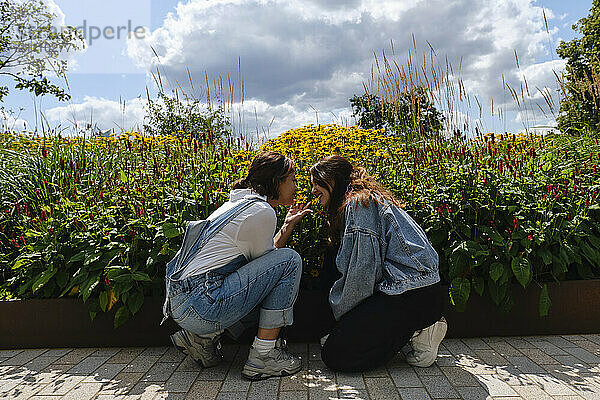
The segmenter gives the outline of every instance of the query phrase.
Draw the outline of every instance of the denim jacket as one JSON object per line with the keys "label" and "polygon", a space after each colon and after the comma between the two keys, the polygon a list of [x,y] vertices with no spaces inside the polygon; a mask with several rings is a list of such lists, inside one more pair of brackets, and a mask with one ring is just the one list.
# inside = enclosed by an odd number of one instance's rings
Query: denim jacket
{"label": "denim jacket", "polygon": [[409,290],[431,285],[440,281],[438,255],[428,240],[424,231],[405,211],[385,200],[376,201],[371,199],[369,206],[365,208],[359,200],[354,200],[346,206],[344,228],[336,260],[336,266],[342,276],[333,285],[330,291],[329,300],[334,315],[337,320],[363,300],[369,297],[377,290],[389,295],[397,295]]}

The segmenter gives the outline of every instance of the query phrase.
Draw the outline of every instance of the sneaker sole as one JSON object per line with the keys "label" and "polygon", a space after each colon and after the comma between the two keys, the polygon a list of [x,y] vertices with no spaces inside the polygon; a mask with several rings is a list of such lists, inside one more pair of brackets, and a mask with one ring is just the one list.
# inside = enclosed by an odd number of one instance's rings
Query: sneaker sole
{"label": "sneaker sole", "polygon": [[293,375],[301,370],[301,365],[297,370],[293,371],[289,371],[283,370],[278,374],[270,374],[262,372],[258,372],[251,374],[245,371],[241,372],[242,377],[248,380],[253,381],[258,381],[267,379],[273,377],[283,377]]}

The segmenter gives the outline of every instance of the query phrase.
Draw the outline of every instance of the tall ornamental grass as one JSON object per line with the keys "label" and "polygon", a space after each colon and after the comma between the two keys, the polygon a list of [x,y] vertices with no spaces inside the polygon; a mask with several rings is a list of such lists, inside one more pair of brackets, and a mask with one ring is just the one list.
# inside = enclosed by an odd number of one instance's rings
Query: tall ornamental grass
{"label": "tall ornamental grass", "polygon": [[[303,287],[310,288],[319,285],[324,250],[328,246],[324,212],[310,194],[309,166],[329,154],[339,154],[362,166],[406,204],[405,209],[422,225],[440,256],[441,273],[454,305],[462,311],[473,295],[489,296],[503,311],[511,309],[516,285],[540,291],[540,314],[547,315],[550,305],[546,283],[558,280],[600,277],[599,138],[592,136],[481,135],[472,139],[457,136],[450,140],[439,138],[410,143],[377,131],[331,125],[309,126],[282,133],[278,138],[264,143],[261,150],[277,150],[297,160],[300,202],[311,201],[315,212],[303,219],[291,237],[290,246],[298,250],[304,259]],[[52,298],[76,295],[88,304],[91,316],[116,308],[115,325],[120,325],[139,310],[146,295],[163,296],[165,264],[179,248],[186,221],[204,218],[227,199],[231,183],[243,175],[257,150],[237,139],[217,139],[208,134],[196,140],[179,137],[143,137],[137,134],[91,139],[48,139],[4,133],[0,138],[1,187],[0,232],[0,265],[2,298]],[[283,217],[285,208],[277,211]]]}
{"label": "tall ornamental grass", "polygon": [[[537,135],[481,135],[472,139],[458,136],[450,140],[439,138],[408,143],[402,139],[386,136],[381,132],[330,126],[310,126],[287,132],[267,144],[263,148],[281,151],[298,160],[300,189],[306,193],[309,189],[308,167],[321,158],[331,154],[339,154],[364,167],[406,204],[405,209],[423,226],[439,255],[442,280],[448,284],[452,303],[460,310],[464,310],[472,294],[489,296],[503,310],[508,311],[513,305],[514,284],[539,290],[539,310],[541,315],[547,315],[551,302],[547,290],[547,282],[569,279],[588,279],[600,276],[600,227],[599,176],[600,147],[597,136]],[[326,246],[323,209],[313,217],[304,219],[292,238],[293,244],[304,257],[312,276],[318,276],[323,252]]]}
{"label": "tall ornamental grass", "polygon": [[227,198],[231,182],[243,174],[251,156],[248,145],[238,139],[217,139],[209,131],[194,139],[177,136],[144,137],[136,133],[104,138],[44,138],[6,133],[0,134],[0,206],[0,295],[5,298],[16,298],[78,296],[88,303],[92,319],[98,312],[117,307],[115,325],[119,325],[140,309],[145,295],[161,295],[164,286],[165,264],[179,248],[186,221],[205,218]]}

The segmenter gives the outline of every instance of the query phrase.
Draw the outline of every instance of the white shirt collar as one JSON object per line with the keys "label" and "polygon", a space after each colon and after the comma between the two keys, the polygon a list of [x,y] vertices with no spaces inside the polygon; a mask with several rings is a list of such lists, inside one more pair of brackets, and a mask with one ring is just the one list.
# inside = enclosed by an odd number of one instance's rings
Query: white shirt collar
{"label": "white shirt collar", "polygon": [[258,198],[267,201],[267,197],[266,196],[262,196],[253,190],[251,189],[235,189],[230,192],[230,199],[228,199],[232,202],[235,202],[242,199],[254,198]]}

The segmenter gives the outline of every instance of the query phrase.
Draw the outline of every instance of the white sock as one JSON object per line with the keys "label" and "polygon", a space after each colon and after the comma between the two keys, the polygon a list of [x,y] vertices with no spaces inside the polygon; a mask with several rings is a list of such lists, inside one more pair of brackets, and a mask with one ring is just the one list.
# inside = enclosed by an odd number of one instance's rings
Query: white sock
{"label": "white sock", "polygon": [[260,339],[257,337],[255,337],[254,342],[252,346],[259,354],[260,355],[265,355],[271,350],[275,347],[276,340],[266,340]]}

